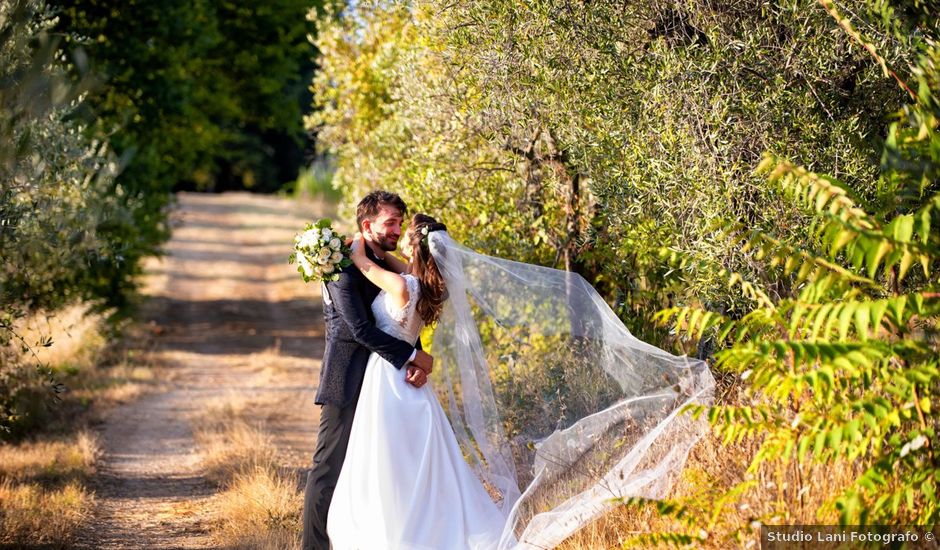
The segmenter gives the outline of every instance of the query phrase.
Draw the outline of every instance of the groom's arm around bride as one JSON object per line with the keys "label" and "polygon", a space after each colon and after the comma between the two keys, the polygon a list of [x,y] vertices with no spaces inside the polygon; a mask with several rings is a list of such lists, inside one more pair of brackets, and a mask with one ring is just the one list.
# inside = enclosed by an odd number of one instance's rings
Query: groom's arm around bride
{"label": "groom's arm around bride", "polygon": [[[428,374],[432,371],[433,357],[423,351],[420,340],[413,346],[398,339],[377,328],[372,317],[370,304],[365,303],[363,296],[369,296],[355,282],[361,278],[361,283],[371,285],[355,266],[345,268],[338,281],[329,283],[328,290],[334,312],[349,328],[355,341],[368,350],[376,353],[398,368],[415,366]],[[347,380],[348,391],[353,392],[361,385],[361,376]],[[374,261],[379,261],[367,248],[366,253]],[[334,340],[327,333],[327,347]],[[343,401],[349,402],[358,400],[354,397]],[[355,374],[362,375],[364,371]],[[354,373],[347,372],[347,376]]]}

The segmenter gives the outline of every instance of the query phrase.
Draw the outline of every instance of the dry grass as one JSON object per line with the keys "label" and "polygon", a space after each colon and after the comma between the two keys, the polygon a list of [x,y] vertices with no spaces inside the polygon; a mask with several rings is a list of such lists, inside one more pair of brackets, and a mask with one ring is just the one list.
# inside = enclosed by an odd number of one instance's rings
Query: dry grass
{"label": "dry grass", "polygon": [[117,359],[117,363],[110,366],[106,369],[98,368],[94,370],[86,369],[82,371],[83,377],[78,380],[70,394],[72,400],[87,404],[94,404],[98,413],[115,406],[134,400],[154,386],[158,381],[152,366],[141,364],[135,364],[134,361],[143,361],[137,358],[124,356]]}
{"label": "dry grass", "polygon": [[71,437],[52,440],[41,440],[14,445],[0,445],[0,544],[19,545],[48,545],[56,547],[68,547],[78,529],[90,516],[94,498],[84,485],[93,473],[99,450],[96,438],[87,432],[81,432]]}
{"label": "dry grass", "polygon": [[197,437],[204,436],[241,429],[241,425],[248,425],[262,431],[265,424],[268,420],[269,414],[276,409],[278,402],[276,397],[269,395],[265,396],[249,395],[244,393],[230,392],[222,396],[207,400],[198,415],[190,419]]}
{"label": "dry grass", "polygon": [[21,545],[49,545],[55,547],[68,547],[82,523],[90,517],[94,497],[79,482],[71,482],[60,488],[51,490],[34,483],[21,484],[2,480],[0,484],[0,544]]}
{"label": "dry grass", "polygon": [[278,550],[299,548],[298,536],[301,530],[300,513],[302,506],[302,493],[298,491],[296,482],[267,469],[260,468],[254,471],[237,475],[216,501],[217,527],[216,536],[220,544],[227,548]]}
{"label": "dry grass", "polygon": [[201,448],[204,472],[207,479],[220,486],[226,486],[239,476],[246,473],[260,470],[269,471],[275,467],[275,452],[270,436],[257,427],[237,420],[221,431],[200,431],[195,434],[196,442]]}
{"label": "dry grass", "polygon": [[263,549],[299,548],[300,518],[302,495],[292,473],[286,472],[279,467],[272,439],[264,430],[265,412],[273,406],[272,398],[262,399],[232,393],[211,402],[193,422],[194,436],[202,454],[202,462],[206,477],[221,487],[221,491],[213,501],[214,537],[221,546],[228,548]]}
{"label": "dry grass", "polygon": [[91,520],[94,495],[87,486],[93,475],[100,452],[97,439],[87,424],[108,408],[137,396],[155,379],[145,352],[123,348],[120,343],[108,342],[100,316],[89,315],[83,307],[72,307],[50,316],[38,314],[22,320],[16,331],[31,343],[50,337],[53,345],[35,348],[36,357],[27,356],[31,362],[37,360],[51,367],[56,379],[67,387],[59,403],[53,403],[47,399],[41,381],[37,378],[35,396],[24,410],[25,416],[9,435],[23,439],[18,443],[0,443],[0,544],[16,547],[34,545],[70,548],[79,527]]}
{"label": "dry grass", "polygon": [[[712,549],[756,549],[760,547],[760,517],[769,524],[836,524],[837,519],[831,500],[858,475],[859,465],[853,464],[818,466],[799,466],[796,462],[767,464],[757,474],[748,474],[747,469],[758,446],[756,441],[727,446],[710,433],[693,448],[685,469],[670,498],[687,507],[686,524],[660,514],[651,507],[618,506],[559,545],[559,550],[593,550],[623,548],[627,542],[636,537],[653,533],[681,533],[708,536],[694,547]],[[728,491],[744,482],[748,485],[735,497],[728,497]],[[629,547],[647,548],[655,546],[647,542],[634,541]]]}
{"label": "dry grass", "polygon": [[95,463],[99,454],[99,448],[97,438],[91,432],[83,431],[68,438],[35,441],[21,444],[0,446],[0,479],[11,482],[38,482],[49,484],[87,479],[94,474]]}

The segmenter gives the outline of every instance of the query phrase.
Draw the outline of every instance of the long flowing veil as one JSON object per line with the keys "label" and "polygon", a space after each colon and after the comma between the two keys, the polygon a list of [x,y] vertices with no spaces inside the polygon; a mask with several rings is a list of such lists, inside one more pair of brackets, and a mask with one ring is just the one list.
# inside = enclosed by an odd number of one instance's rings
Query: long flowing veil
{"label": "long flowing veil", "polygon": [[450,292],[433,337],[432,352],[444,382],[439,389],[462,450],[508,519],[498,548],[552,548],[615,504],[617,498],[663,498],[680,473],[692,446],[706,430],[702,420],[695,421],[681,411],[686,404],[711,402],[715,383],[704,361],[673,355],[635,338],[590,284],[577,274],[482,255],[454,242],[445,231],[430,232],[429,246]]}

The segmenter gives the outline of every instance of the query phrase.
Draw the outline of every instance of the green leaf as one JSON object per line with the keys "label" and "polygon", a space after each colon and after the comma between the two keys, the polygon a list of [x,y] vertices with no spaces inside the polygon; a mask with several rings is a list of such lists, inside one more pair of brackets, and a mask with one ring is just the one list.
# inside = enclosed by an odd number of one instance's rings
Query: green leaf
{"label": "green leaf", "polygon": [[883,257],[891,250],[892,246],[888,241],[878,241],[877,246],[869,247],[866,251],[866,260],[868,277],[874,277],[878,269],[878,267]]}
{"label": "green leaf", "polygon": [[843,439],[843,426],[837,425],[830,430],[828,440],[829,448],[837,451],[840,447]]}
{"label": "green leaf", "polygon": [[910,267],[913,263],[915,256],[906,247],[900,260],[898,276],[898,282],[902,281],[906,275]]}
{"label": "green leaf", "polygon": [[913,234],[914,226],[914,217],[911,213],[907,215],[901,215],[892,220],[885,229],[884,234],[892,238],[896,241],[909,243]]}
{"label": "green leaf", "polygon": [[699,321],[702,317],[702,313],[703,313],[701,309],[696,308],[692,312],[689,318],[688,325],[687,329],[690,336],[696,334],[696,326]]}
{"label": "green leaf", "polygon": [[827,432],[821,428],[817,433],[814,439],[813,448],[813,454],[815,457],[819,457],[825,449],[825,447]]}
{"label": "green leaf", "polygon": [[860,421],[857,419],[853,419],[846,423],[845,428],[845,435],[849,442],[855,442],[861,437],[860,426]]}
{"label": "green leaf", "polygon": [[835,258],[839,251],[858,236],[857,232],[846,229],[838,232],[835,237],[831,242],[829,253],[831,258]]}
{"label": "green leaf", "polygon": [[870,322],[870,317],[869,304],[859,304],[855,309],[855,316],[854,314],[856,329],[861,340],[867,340],[868,338]]}
{"label": "green leaf", "polygon": [[878,300],[870,304],[870,316],[872,329],[877,333],[880,329],[883,317],[888,307],[888,302],[885,300]]}
{"label": "green leaf", "polygon": [[888,305],[893,317],[895,324],[900,325],[906,324],[903,316],[905,307],[907,302],[907,296],[902,295],[888,300]]}
{"label": "green leaf", "polygon": [[839,324],[839,332],[840,340],[846,340],[848,335],[848,330],[853,317],[854,311],[856,304],[851,302],[849,302],[842,305],[838,320]]}
{"label": "green leaf", "polygon": [[831,367],[824,366],[817,369],[816,373],[818,374],[819,379],[825,383],[827,391],[834,385],[835,379],[834,373]]}
{"label": "green leaf", "polygon": [[832,194],[829,190],[819,189],[816,195],[815,200],[815,209],[818,213],[823,210],[827,201],[831,198]]}
{"label": "green leaf", "polygon": [[730,320],[725,322],[719,330],[718,334],[717,339],[720,342],[726,339],[730,333],[738,325],[733,321]]}
{"label": "green leaf", "polygon": [[816,314],[816,318],[814,320],[811,335],[813,339],[820,337],[820,330],[824,322],[827,320],[830,313],[836,306],[832,303],[827,303],[822,306]]}
{"label": "green leaf", "polygon": [[919,218],[918,231],[921,244],[927,244],[930,235],[931,215],[931,207],[924,207],[918,213]]}
{"label": "green leaf", "polygon": [[936,497],[935,484],[932,479],[926,479],[921,483],[920,487],[921,491],[927,499],[928,502],[936,502]]}

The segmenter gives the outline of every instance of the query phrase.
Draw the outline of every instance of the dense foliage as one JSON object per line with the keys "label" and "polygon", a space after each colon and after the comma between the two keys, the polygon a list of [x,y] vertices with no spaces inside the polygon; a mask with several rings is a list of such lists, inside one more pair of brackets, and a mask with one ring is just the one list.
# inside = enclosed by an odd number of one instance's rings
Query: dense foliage
{"label": "dense foliage", "polygon": [[[845,182],[810,171],[768,154],[757,172],[813,217],[809,240],[791,244],[765,232],[751,230],[729,220],[721,234],[754,254],[798,290],[777,299],[755,285],[747,286],[753,305],[743,317],[732,319],[717,312],[687,307],[670,309],[661,314],[678,329],[699,337],[711,333],[728,346],[717,353],[716,366],[748,379],[747,403],[700,408],[728,444],[755,437],[760,444],[748,472],[785,468],[792,461],[830,466],[854,464],[859,472],[843,487],[822,488],[833,493],[814,514],[819,521],[835,517],[843,524],[934,525],[940,514],[937,491],[940,463],[937,458],[940,369],[940,183],[940,33],[935,13],[924,10],[919,24],[924,41],[918,45],[919,57],[904,78],[886,65],[886,72],[911,94],[911,103],[900,110],[888,131],[877,188],[890,190],[877,201],[863,202]],[[879,52],[834,5],[825,3],[834,18],[877,56]],[[726,274],[733,285],[743,280],[739,274]],[[799,490],[820,492],[809,484]],[[734,491],[752,483],[746,479]],[[700,262],[694,269],[709,268]]]}
{"label": "dense foliage", "polygon": [[[782,200],[752,172],[764,151],[772,150],[808,167],[825,166],[867,198],[882,196],[874,186],[886,116],[907,96],[847,34],[839,31],[827,12],[811,1],[790,1],[768,3],[600,2],[587,9],[567,3],[466,2],[360,3],[354,17],[322,19],[318,42],[323,70],[315,78],[317,113],[307,120],[322,144],[337,156],[336,184],[353,202],[367,187],[384,186],[402,191],[413,207],[440,214],[464,239],[494,253],[578,270],[601,288],[638,333],[660,342],[667,335],[649,333],[651,314],[671,302],[692,299],[735,310],[717,277],[705,273],[684,282],[675,296],[654,251],[665,243],[707,257],[769,283],[768,274],[728,245],[710,239],[710,222],[718,216],[732,217],[757,228],[781,227],[785,235],[800,238],[806,215]],[[886,59],[895,64],[910,55],[910,40],[882,32],[872,34]]]}
{"label": "dense foliage", "polygon": [[57,16],[56,29],[63,35],[63,51],[82,49],[99,84],[84,105],[92,136],[107,142],[121,160],[121,171],[114,180],[114,190],[132,215],[103,227],[124,245],[119,262],[99,262],[94,269],[100,276],[98,292],[116,306],[123,305],[133,285],[140,258],[155,253],[168,235],[165,214],[173,189],[221,189],[244,188],[270,192],[295,179],[301,164],[304,135],[301,123],[306,83],[312,72],[312,49],[306,37],[311,28],[304,15],[316,3],[311,0],[282,0],[262,3],[243,1],[175,1],[154,3],[134,0],[117,4],[95,0],[49,0]]}
{"label": "dense foliage", "polygon": [[143,257],[158,254],[169,233],[167,214],[175,188],[276,190],[297,176],[306,139],[301,117],[310,97],[306,87],[313,70],[313,47],[306,36],[314,28],[305,16],[316,0],[163,2],[76,0],[17,0],[0,4],[0,236],[2,313],[0,320],[0,428],[25,419],[20,406],[35,407],[49,395],[41,386],[58,388],[45,368],[30,360],[30,349],[51,343],[24,340],[16,327],[26,315],[53,314],[64,306],[84,301],[116,320],[130,312]]}
{"label": "dense foliage", "polygon": [[[792,501],[781,498],[752,513],[756,523],[798,517],[827,521],[931,524],[936,521],[938,354],[938,123],[940,88],[938,10],[928,3],[849,0],[746,2],[539,2],[415,0],[411,2],[361,2],[350,12],[321,19],[317,42],[322,70],[314,79],[316,113],[306,120],[337,163],[335,183],[351,206],[370,187],[386,187],[401,192],[414,210],[427,210],[444,220],[457,237],[491,254],[579,271],[602,291],[635,333],[657,345],[707,354],[712,347],[722,387],[744,385],[743,395],[696,412],[707,415],[726,442],[756,441],[750,475],[798,464],[825,464],[851,477],[846,487],[814,487],[786,477]],[[700,539],[702,526],[738,537],[752,525],[720,526],[723,506],[731,506],[755,485],[751,478],[717,498],[711,491],[699,517],[692,502],[656,506],[695,529],[644,541],[684,543]],[[808,516],[790,513],[785,507],[803,502],[807,490],[826,503]]]}
{"label": "dense foliage", "polygon": [[[113,163],[106,146],[89,139],[72,115],[79,104],[80,86],[70,84],[63,65],[56,58],[56,46],[50,34],[51,15],[36,2],[26,0],[0,4],[0,104],[0,256],[3,260],[0,282],[0,425],[5,428],[20,416],[26,399],[43,400],[43,391],[36,396],[31,388],[36,366],[20,360],[35,346],[49,345],[51,341],[25,341],[17,331],[18,321],[32,311],[50,311],[80,300],[100,298],[94,290],[98,282],[89,264],[117,261],[124,244],[99,228],[131,215],[127,203],[113,193]],[[40,375],[53,384],[50,373],[41,368]]]}

